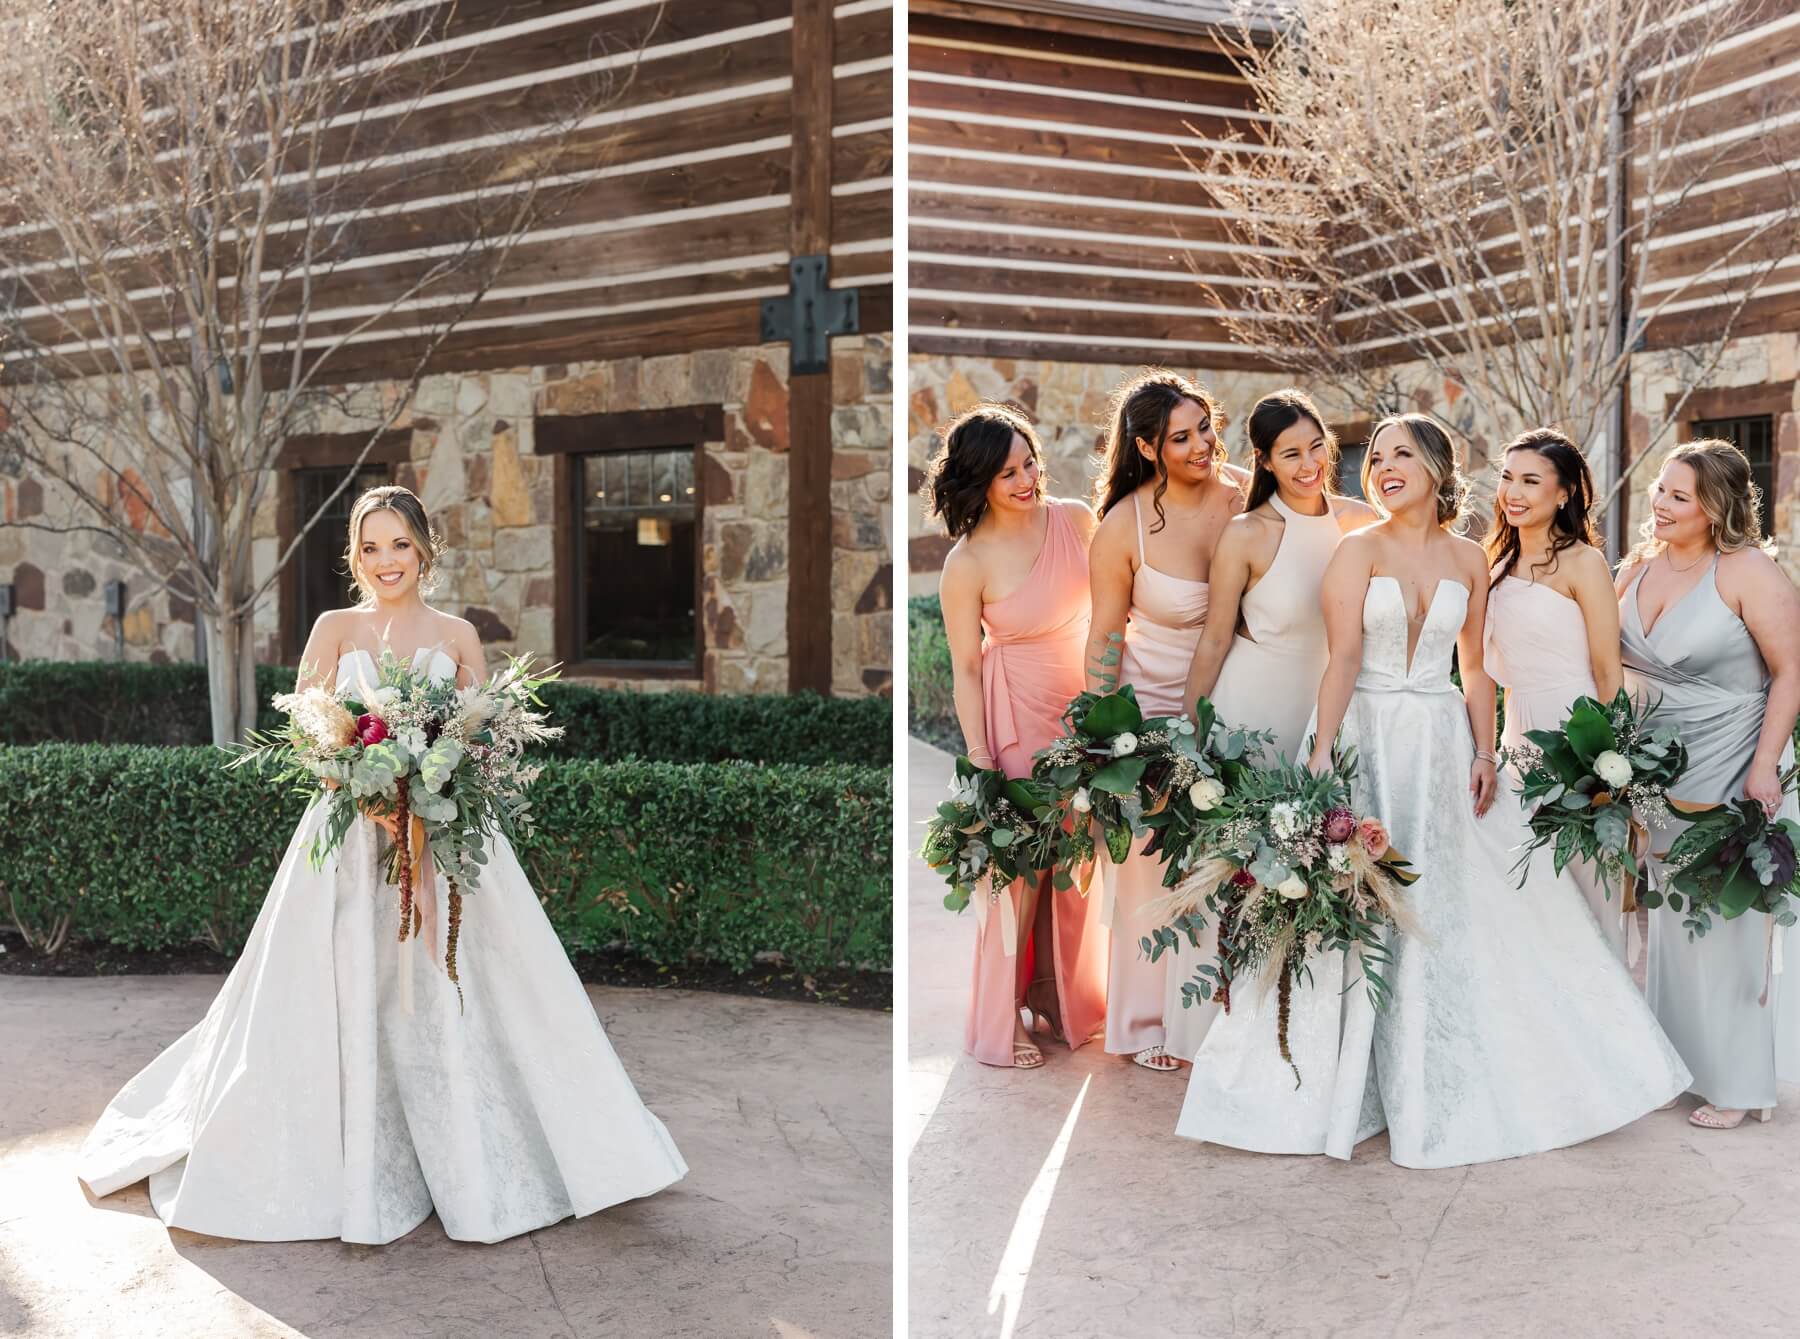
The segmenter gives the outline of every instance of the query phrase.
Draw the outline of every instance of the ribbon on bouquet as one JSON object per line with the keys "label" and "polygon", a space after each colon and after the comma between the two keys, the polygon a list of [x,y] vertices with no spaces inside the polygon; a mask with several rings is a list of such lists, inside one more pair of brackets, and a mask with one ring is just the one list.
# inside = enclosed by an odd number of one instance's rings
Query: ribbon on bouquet
{"label": "ribbon on bouquet", "polygon": [[998,905],[1004,956],[1016,959],[1018,943],[1018,924],[1016,903],[1010,889],[995,890],[992,871],[989,869],[976,889],[973,901],[979,931],[985,932],[991,907]]}
{"label": "ribbon on bouquet", "polygon": [[[1622,874],[1621,907],[1620,914],[1627,945],[1627,965],[1635,968],[1642,954],[1643,943],[1637,915],[1639,905],[1636,895],[1636,879],[1632,870],[1628,869]],[[1649,856],[1649,836],[1647,828],[1634,814],[1629,821],[1628,845],[1638,863],[1642,865]]]}
{"label": "ribbon on bouquet", "polygon": [[[407,783],[403,778],[397,786],[396,843],[391,873],[399,889],[399,989],[402,1012],[410,1016],[415,1009],[414,946],[422,940],[434,965],[438,961],[438,934],[437,877],[423,820],[409,809]],[[443,971],[457,988],[460,1009],[462,994],[455,961],[462,898],[452,880],[449,887],[450,925]]]}
{"label": "ribbon on bouquet", "polygon": [[1765,945],[1765,980],[1763,989],[1758,1001],[1759,1005],[1766,1008],[1774,978],[1784,974],[1783,934],[1773,915],[1765,915],[1767,926]]}

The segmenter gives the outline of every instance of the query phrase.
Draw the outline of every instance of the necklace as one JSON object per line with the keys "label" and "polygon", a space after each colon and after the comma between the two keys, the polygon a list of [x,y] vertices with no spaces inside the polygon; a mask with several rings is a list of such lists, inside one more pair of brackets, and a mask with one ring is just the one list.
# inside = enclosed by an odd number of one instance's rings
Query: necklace
{"label": "necklace", "polygon": [[1691,570],[1704,560],[1707,555],[1703,554],[1685,567],[1677,567],[1669,556],[1668,550],[1665,549],[1661,555],[1668,566],[1676,573],[1684,573]]}

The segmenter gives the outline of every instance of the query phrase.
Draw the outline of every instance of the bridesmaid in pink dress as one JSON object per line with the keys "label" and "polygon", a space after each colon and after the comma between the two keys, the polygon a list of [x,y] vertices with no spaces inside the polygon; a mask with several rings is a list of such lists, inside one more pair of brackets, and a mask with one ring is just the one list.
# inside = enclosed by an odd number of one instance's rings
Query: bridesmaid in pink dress
{"label": "bridesmaid in pink dress", "polygon": [[[1227,463],[1218,434],[1226,421],[1214,399],[1196,384],[1172,372],[1151,370],[1132,378],[1117,390],[1102,476],[1095,487],[1100,522],[1089,554],[1093,615],[1087,651],[1087,687],[1101,692],[1130,683],[1146,715],[1178,715],[1193,708],[1184,698],[1187,673],[1208,614],[1208,576],[1213,550],[1225,525],[1242,506],[1248,475]],[[1144,838],[1121,865],[1105,864],[1111,944],[1105,1047],[1155,1071],[1174,1071],[1179,1062],[1165,1050],[1164,998],[1169,958],[1153,963],[1140,951],[1139,938],[1153,928],[1146,906],[1163,893],[1161,861],[1141,854]]]}
{"label": "bridesmaid in pink dress", "polygon": [[[1580,695],[1610,700],[1622,684],[1620,621],[1611,575],[1589,512],[1595,493],[1590,468],[1573,442],[1552,428],[1530,430],[1504,448],[1492,522],[1484,542],[1492,574],[1484,637],[1484,663],[1491,677],[1505,688],[1503,745],[1510,750],[1525,742],[1525,731],[1557,728]],[[1596,869],[1584,860],[1568,866],[1616,957],[1627,961],[1628,930],[1618,889],[1609,898]],[[1517,770],[1509,764],[1510,784],[1518,786]]]}
{"label": "bridesmaid in pink dress", "polygon": [[[1029,776],[1034,754],[1062,733],[1061,714],[1080,689],[1089,618],[1087,551],[1095,520],[1083,502],[1046,497],[1040,444],[1027,418],[1006,406],[983,404],[960,416],[945,432],[945,447],[931,463],[924,491],[931,508],[957,540],[943,566],[940,594],[953,663],[955,703],[968,755],[975,764],[1016,778]],[[1073,888],[1056,893],[1048,875],[1031,885],[1021,879],[993,899],[976,892],[977,944],[966,1036],[966,1050],[982,1063],[1035,1069],[1044,1058],[1020,1019],[1035,967],[1046,954],[1055,989],[1056,1020],[1068,1045],[1076,1048],[1097,1032],[1105,1014],[1107,933],[1099,918],[1100,900]]]}

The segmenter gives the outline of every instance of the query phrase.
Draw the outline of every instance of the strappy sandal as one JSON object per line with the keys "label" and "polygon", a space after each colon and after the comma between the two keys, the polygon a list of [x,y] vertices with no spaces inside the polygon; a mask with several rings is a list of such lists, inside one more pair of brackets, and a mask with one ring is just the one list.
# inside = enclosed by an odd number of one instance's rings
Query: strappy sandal
{"label": "strappy sandal", "polygon": [[1164,1046],[1157,1044],[1136,1053],[1131,1057],[1133,1063],[1143,1068],[1157,1072],[1172,1072],[1178,1070],[1180,1062],[1168,1054]]}
{"label": "strappy sandal", "polygon": [[1034,1069],[1042,1066],[1045,1062],[1045,1058],[1041,1050],[1033,1044],[1025,1042],[1014,1042],[1013,1047],[1013,1067],[1020,1069]]}
{"label": "strappy sandal", "polygon": [[[1750,1110],[1737,1110],[1732,1118],[1726,1116],[1709,1102],[1697,1108],[1689,1117],[1689,1124],[1699,1128],[1722,1130],[1735,1129],[1744,1122],[1746,1116],[1752,1114]],[[1760,1122],[1767,1123],[1772,1119],[1772,1108],[1764,1107],[1753,1112]]]}

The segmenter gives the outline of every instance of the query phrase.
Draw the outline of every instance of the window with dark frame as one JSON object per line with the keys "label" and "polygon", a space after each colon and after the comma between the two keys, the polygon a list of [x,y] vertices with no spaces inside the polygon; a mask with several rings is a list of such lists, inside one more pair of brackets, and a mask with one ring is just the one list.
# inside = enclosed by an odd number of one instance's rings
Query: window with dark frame
{"label": "window with dark frame", "polygon": [[1759,517],[1760,534],[1766,538],[1771,534],[1773,519],[1771,513],[1774,495],[1774,419],[1772,415],[1751,415],[1739,417],[1696,420],[1692,424],[1692,439],[1716,438],[1731,441],[1744,453],[1762,497],[1761,513]]}
{"label": "window with dark frame", "polygon": [[[359,468],[353,481],[339,492],[302,540],[292,560],[295,567],[294,597],[288,610],[291,646],[303,646],[317,617],[322,613],[356,603],[355,584],[345,571],[344,558],[348,522],[356,499],[365,489],[390,482],[386,465]],[[344,479],[343,468],[301,468],[293,471],[291,527],[296,532]]]}
{"label": "window with dark frame", "polygon": [[570,474],[577,490],[574,587],[574,646],[579,662],[682,669],[699,667],[698,608],[699,505],[695,446],[607,449],[576,454]]}

